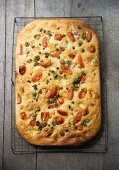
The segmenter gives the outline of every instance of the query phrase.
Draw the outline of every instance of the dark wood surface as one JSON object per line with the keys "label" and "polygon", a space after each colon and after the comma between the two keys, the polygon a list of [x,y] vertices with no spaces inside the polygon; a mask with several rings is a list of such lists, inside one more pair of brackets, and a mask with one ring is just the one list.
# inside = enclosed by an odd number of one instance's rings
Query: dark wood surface
{"label": "dark wood surface", "polygon": [[[91,0],[39,0],[0,0],[0,111],[0,165],[0,169],[7,170],[34,170],[38,169],[45,170],[92,170],[119,170],[119,135],[118,131],[119,127],[119,52],[118,54],[119,48],[119,0],[97,0],[99,1]],[[12,53],[13,31],[13,27],[14,17],[21,16],[35,16],[40,17],[45,17],[52,16],[50,17],[83,16],[95,16],[99,15],[103,17],[104,23],[104,28],[106,48],[107,73],[107,93],[108,105],[107,109],[108,119],[108,152],[103,154],[101,153],[60,153],[48,153],[28,154],[22,154],[14,155],[11,150],[11,96],[11,73]],[[4,139],[3,136],[3,129],[4,131]],[[37,162],[37,168],[35,167]]]}

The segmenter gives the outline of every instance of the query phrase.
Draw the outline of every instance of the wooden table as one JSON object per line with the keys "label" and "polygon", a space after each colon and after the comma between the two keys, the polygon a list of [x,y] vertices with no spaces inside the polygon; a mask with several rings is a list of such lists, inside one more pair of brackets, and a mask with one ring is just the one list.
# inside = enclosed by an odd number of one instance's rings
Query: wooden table
{"label": "wooden table", "polygon": [[[119,125],[119,0],[97,0],[99,1],[91,0],[87,1],[87,0],[35,0],[0,0],[0,111],[0,165],[0,169],[7,170],[33,170],[37,169],[46,170],[93,170],[119,170],[119,135],[118,131]],[[50,153],[28,154],[22,154],[14,155],[11,150],[11,96],[11,73],[12,51],[13,31],[13,27],[14,17],[34,16],[41,17],[45,17],[49,16],[53,17],[90,16],[96,16],[98,15],[102,16],[104,21],[104,28],[106,48],[107,74],[107,93],[108,105],[107,109],[108,117],[108,139],[109,143],[108,152],[103,154],[101,153],[62,153]],[[37,162],[37,168],[35,167]]]}

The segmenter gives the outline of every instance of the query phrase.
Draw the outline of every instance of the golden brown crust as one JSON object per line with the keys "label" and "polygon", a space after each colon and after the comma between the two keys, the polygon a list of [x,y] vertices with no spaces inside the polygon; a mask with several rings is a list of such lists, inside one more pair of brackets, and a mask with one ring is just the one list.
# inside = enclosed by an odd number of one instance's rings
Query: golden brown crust
{"label": "golden brown crust", "polygon": [[[84,22],[79,20],[65,19],[54,19],[50,20],[44,19],[38,19],[31,22],[21,30],[17,37],[16,56],[16,70],[17,74],[16,79],[16,98],[18,98],[19,93],[22,97],[22,101],[19,105],[17,99],[16,102],[16,126],[21,136],[27,141],[32,144],[37,145],[77,145],[87,141],[94,137],[100,129],[101,121],[101,115],[100,92],[100,88],[99,65],[99,41],[94,31]],[[58,43],[57,47],[61,46],[66,47],[62,55],[61,53],[61,58],[67,59],[68,54],[71,50],[72,44],[67,36],[65,42],[68,41],[67,47],[63,40],[61,42],[54,40],[51,36],[51,43],[48,48],[43,49],[41,40],[42,40],[44,36],[47,36],[45,31],[41,36],[38,41],[34,40],[34,35],[42,33],[40,31],[37,31],[42,28],[53,32],[53,37],[55,33],[65,34],[66,37],[68,31],[78,32],[79,40],[75,34],[75,42],[73,42],[73,46],[75,46],[76,58],[81,55],[86,68],[80,68],[74,63],[78,60],[72,59],[73,63],[71,69],[74,71],[72,76],[68,75],[66,77],[67,83],[63,78],[59,80],[52,80],[55,82],[50,82],[49,87],[44,81],[49,79],[47,75],[49,68],[44,68],[40,66],[37,68],[32,64],[33,60],[34,62],[33,56],[39,55],[39,52],[44,53],[44,52],[48,53],[54,51],[54,47],[53,44]],[[68,103],[72,103],[67,99],[67,95],[66,91],[59,91],[59,95],[65,99],[65,104],[61,105],[58,109],[62,109],[68,112],[68,117],[62,116],[65,121],[62,125],[57,125],[53,127],[51,122],[57,115],[57,108],[52,109],[48,109],[47,105],[47,101],[43,100],[43,96],[54,84],[58,86],[60,83],[65,86],[70,88],[73,81],[77,76],[77,74],[81,75],[82,71],[86,73],[86,82],[80,84],[78,91],[74,91],[74,96],[75,106],[71,112],[68,108]],[[33,117],[33,115],[39,108],[41,109],[36,116],[35,121],[41,121],[41,112],[46,111],[50,112],[50,120],[48,120],[48,124],[50,124],[50,127],[46,126],[45,128],[39,130],[37,126],[32,126],[28,124]],[[39,86],[36,81],[38,88],[43,89],[43,94],[40,94],[36,102],[36,98],[33,99],[34,88],[33,87],[34,83],[28,83],[30,77],[32,78],[36,74],[42,71],[45,76],[41,78]],[[79,120],[79,124],[68,126],[69,119],[72,122],[77,112],[81,110],[88,107],[89,114],[82,116],[81,123]],[[90,30],[92,34],[92,38],[90,42],[88,42],[84,39],[80,38],[83,32],[90,32]],[[83,88],[87,88],[87,92],[86,96],[82,99],[78,98],[78,94]],[[23,76],[19,74],[19,68],[22,64],[26,66],[26,72]],[[51,62],[53,62],[53,66],[55,67],[59,66],[55,58],[50,58]],[[88,120],[82,130],[77,129],[77,127],[84,123],[84,120]],[[21,112],[27,112],[27,119],[21,119]],[[93,53],[88,52],[91,45],[95,46],[95,52]],[[58,134],[61,131],[66,129],[69,132],[62,136]],[[80,48],[78,45],[80,39],[82,40],[83,44]],[[30,42],[30,47],[25,47],[25,42]],[[20,52],[21,44],[23,45],[21,55]],[[45,60],[43,55],[40,55],[41,59]],[[84,53],[81,52],[82,49],[85,49]],[[32,59],[31,63],[29,62],[31,58]],[[34,48],[31,47],[35,44]]]}

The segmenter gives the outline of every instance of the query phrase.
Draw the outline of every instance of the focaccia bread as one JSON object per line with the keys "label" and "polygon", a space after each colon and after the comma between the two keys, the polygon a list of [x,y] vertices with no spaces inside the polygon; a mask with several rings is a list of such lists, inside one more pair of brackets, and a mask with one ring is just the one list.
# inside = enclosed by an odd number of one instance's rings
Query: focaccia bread
{"label": "focaccia bread", "polygon": [[16,55],[16,124],[18,131],[23,138],[30,143],[36,145],[77,145],[87,141],[95,136],[99,131],[101,123],[100,85],[99,60],[99,41],[94,31],[84,22],[80,20],[66,19],[38,19],[31,22],[22,29],[17,36]]}

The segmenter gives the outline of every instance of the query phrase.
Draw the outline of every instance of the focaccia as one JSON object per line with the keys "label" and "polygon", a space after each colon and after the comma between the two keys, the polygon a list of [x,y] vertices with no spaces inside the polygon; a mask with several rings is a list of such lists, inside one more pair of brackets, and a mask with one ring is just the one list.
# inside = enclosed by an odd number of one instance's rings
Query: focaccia
{"label": "focaccia", "polygon": [[100,85],[99,58],[99,41],[94,31],[83,21],[76,19],[35,19],[27,25],[18,33],[16,49],[16,81],[15,85],[16,97],[16,126],[21,136],[30,143],[36,145],[77,145],[87,141],[95,136],[99,131],[101,123]]}

